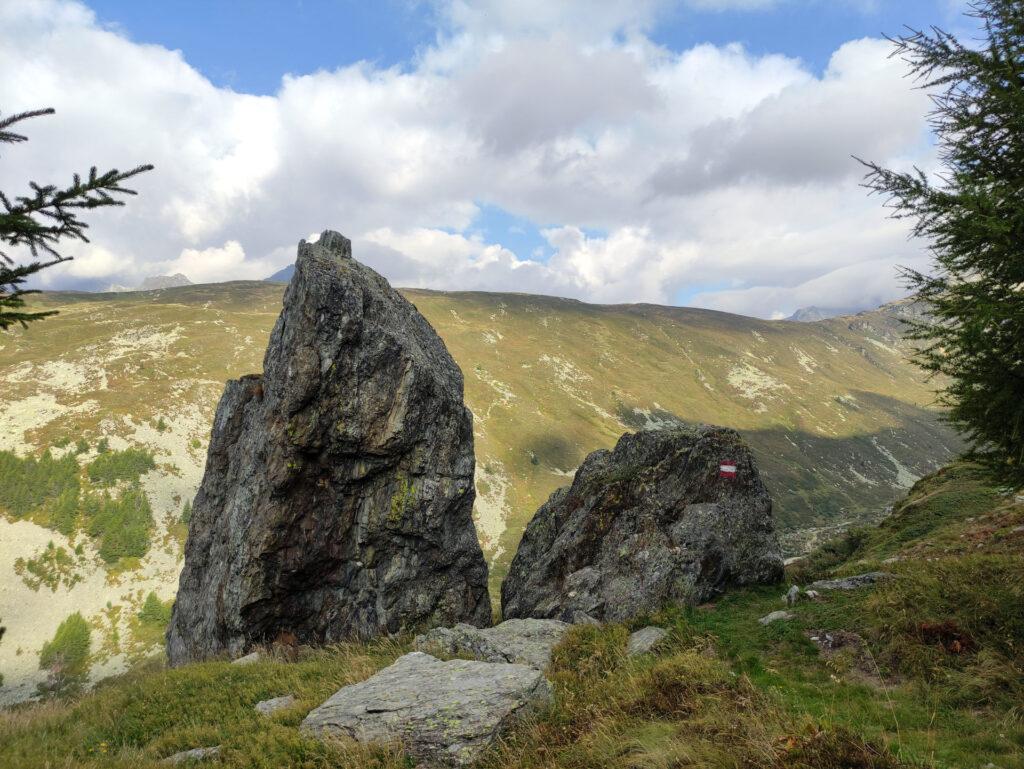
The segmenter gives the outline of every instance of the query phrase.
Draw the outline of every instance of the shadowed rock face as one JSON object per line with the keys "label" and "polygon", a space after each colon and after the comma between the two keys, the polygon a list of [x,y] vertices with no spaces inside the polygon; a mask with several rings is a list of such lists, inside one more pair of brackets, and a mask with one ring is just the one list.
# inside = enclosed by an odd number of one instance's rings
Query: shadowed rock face
{"label": "shadowed rock face", "polygon": [[[772,583],[782,578],[783,562],[772,518],[772,504],[746,444],[734,430],[709,426],[645,431],[623,436],[613,451],[597,451],[588,456],[575,475],[572,485],[556,491],[529,522],[502,588],[502,610],[504,618],[531,617],[579,621],[582,617],[617,622],[660,609],[666,603],[702,603],[732,584]],[[720,465],[736,465],[735,477],[721,477]]]}
{"label": "shadowed rock face", "polygon": [[266,351],[263,373],[228,382],[217,410],[202,484],[195,500],[180,585],[166,641],[171,664],[242,653],[250,646],[290,632],[303,644],[389,634],[426,625],[491,622],[486,567],[471,517],[474,497],[472,415],[463,403],[463,376],[432,327],[381,276],[352,259],[350,241],[329,230],[314,244],[300,242],[296,270]]}

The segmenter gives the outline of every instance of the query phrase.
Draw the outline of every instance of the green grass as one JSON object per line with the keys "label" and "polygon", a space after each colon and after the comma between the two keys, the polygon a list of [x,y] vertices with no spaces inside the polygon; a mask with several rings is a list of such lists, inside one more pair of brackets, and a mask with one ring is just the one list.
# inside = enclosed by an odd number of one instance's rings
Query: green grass
{"label": "green grass", "polygon": [[[327,746],[301,736],[296,728],[306,712],[342,686],[365,678],[397,657],[405,649],[390,642],[355,646],[341,646],[313,653],[294,664],[270,660],[244,667],[216,661],[169,671],[152,662],[125,676],[103,683],[92,693],[78,700],[49,702],[0,712],[0,765],[14,767],[157,767],[159,758],[193,747],[222,745],[227,767],[329,767],[354,765],[370,767],[387,759],[387,751],[357,750],[349,746]],[[285,694],[296,695],[296,706],[267,719],[252,709],[258,701]]]}
{"label": "green grass", "polygon": [[[675,608],[625,624],[575,627],[556,650],[548,673],[556,693],[554,704],[524,721],[481,761],[485,769],[532,767],[551,769],[664,769],[687,766],[798,769],[893,769],[906,766],[1024,768],[1024,714],[1020,710],[1021,589],[1006,555],[983,555],[893,565],[897,578],[874,589],[831,593],[821,602],[798,602],[793,620],[762,627],[756,619],[781,606],[782,586],[738,590],[702,607]],[[381,642],[328,648],[291,663],[271,659],[241,667],[215,662],[166,671],[155,661],[128,675],[105,682],[83,699],[26,706],[0,716],[0,766],[148,767],[161,756],[192,747],[222,745],[224,767],[411,767],[395,749],[320,744],[303,737],[296,728],[304,715],[343,684],[361,680],[409,649],[402,643]],[[628,632],[652,621],[671,631],[656,655],[632,660],[624,655]],[[824,658],[810,637],[825,630],[855,632],[864,640],[863,654]],[[956,653],[918,631],[924,622],[953,621],[973,638],[973,646]],[[251,710],[257,700],[295,693],[297,706],[268,720]],[[167,606],[152,595],[141,612],[161,628]],[[921,654],[931,662],[923,668],[916,663]]]}

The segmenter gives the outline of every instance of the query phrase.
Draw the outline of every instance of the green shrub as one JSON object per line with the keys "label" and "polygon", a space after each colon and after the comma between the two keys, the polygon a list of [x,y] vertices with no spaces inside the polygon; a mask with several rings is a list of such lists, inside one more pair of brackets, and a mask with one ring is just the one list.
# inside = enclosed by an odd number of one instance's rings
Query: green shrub
{"label": "green shrub", "polygon": [[[56,546],[51,540],[35,557],[27,559],[19,557],[15,560],[14,571],[28,587],[35,591],[44,585],[54,592],[63,584],[69,590],[84,579],[77,569],[82,565],[81,553],[70,554],[65,548]],[[79,558],[73,556],[78,554]]]}
{"label": "green shrub", "polygon": [[71,536],[77,528],[80,493],[79,485],[75,484],[65,488],[54,504],[50,516],[50,528],[55,530],[67,536]]}
{"label": "green shrub", "polygon": [[52,640],[43,644],[39,659],[39,669],[49,672],[48,682],[40,687],[45,693],[64,693],[79,688],[87,677],[90,665],[90,628],[79,611],[66,618],[57,629]]}
{"label": "green shrub", "polygon": [[41,509],[44,505],[57,499],[66,492],[77,494],[79,486],[79,467],[74,457],[69,455],[55,460],[47,449],[39,459],[29,456],[22,459],[10,451],[0,451],[0,507],[18,520]]}
{"label": "green shrub", "polygon": [[141,449],[129,448],[122,451],[107,452],[99,455],[88,467],[87,471],[91,481],[99,485],[113,485],[120,481],[136,481],[143,474],[156,468],[152,453]]}
{"label": "green shrub", "polygon": [[140,622],[149,624],[165,626],[169,623],[173,601],[162,602],[155,592],[151,591],[148,595],[138,615]]}
{"label": "green shrub", "polygon": [[180,518],[181,523],[188,525],[192,516],[192,506],[190,501],[186,500],[183,506],[182,512]]}
{"label": "green shrub", "polygon": [[145,493],[137,483],[122,492],[120,498],[115,499],[105,492],[102,497],[88,495],[83,503],[83,510],[87,523],[87,533],[92,537],[100,539],[99,553],[105,562],[112,563],[123,557],[143,557],[150,547],[150,535],[153,525],[152,509]]}

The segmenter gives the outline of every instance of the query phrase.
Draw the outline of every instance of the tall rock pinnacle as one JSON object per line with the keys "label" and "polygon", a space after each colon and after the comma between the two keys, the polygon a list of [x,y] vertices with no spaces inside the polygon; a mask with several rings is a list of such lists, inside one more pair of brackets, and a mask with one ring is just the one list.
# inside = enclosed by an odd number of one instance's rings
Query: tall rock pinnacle
{"label": "tall rock pinnacle", "polygon": [[461,621],[486,626],[491,618],[486,566],[472,521],[474,456],[471,414],[463,402],[463,375],[428,322],[376,272],[352,259],[350,240],[327,230],[316,243],[299,242],[297,265],[264,358],[264,373],[228,382],[216,413],[204,477],[194,504],[179,590],[166,640],[171,665],[222,655],[237,656],[250,646],[288,634],[310,643],[366,637]]}

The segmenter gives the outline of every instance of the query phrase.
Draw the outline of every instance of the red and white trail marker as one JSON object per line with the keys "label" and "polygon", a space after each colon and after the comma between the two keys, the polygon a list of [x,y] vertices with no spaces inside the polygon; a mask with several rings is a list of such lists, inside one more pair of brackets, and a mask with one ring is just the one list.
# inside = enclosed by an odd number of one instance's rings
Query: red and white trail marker
{"label": "red and white trail marker", "polygon": [[737,474],[737,466],[735,462],[729,461],[723,461],[720,463],[719,476],[721,478],[735,479]]}

